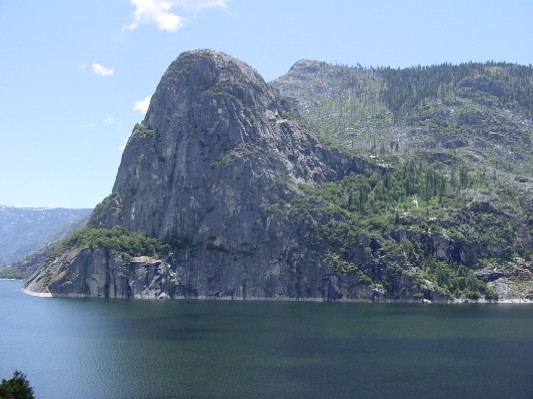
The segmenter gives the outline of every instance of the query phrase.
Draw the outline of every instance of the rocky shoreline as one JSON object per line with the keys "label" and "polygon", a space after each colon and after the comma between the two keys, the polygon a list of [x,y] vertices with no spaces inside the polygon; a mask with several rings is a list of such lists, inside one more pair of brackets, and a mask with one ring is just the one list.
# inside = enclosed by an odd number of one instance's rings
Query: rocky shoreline
{"label": "rocky shoreline", "polygon": [[[418,304],[422,305],[441,304],[457,305],[466,304],[532,304],[533,300],[525,298],[509,298],[497,300],[479,300],[459,299],[448,301],[431,301],[426,299],[420,300],[399,300],[385,299],[377,301],[373,301],[365,299],[340,299],[333,301],[328,301],[321,298],[301,298],[279,297],[274,298],[268,297],[237,297],[233,298],[229,297],[225,297],[217,298],[205,296],[201,296],[193,298],[169,298],[168,295],[160,295],[156,297],[135,298],[134,301],[172,300],[191,301],[237,301],[260,302],[306,302],[351,303],[384,304]],[[22,288],[21,291],[30,296],[45,298],[99,298],[86,295],[78,294],[71,294],[53,295],[50,293],[32,291],[27,288]],[[126,298],[112,298],[118,299],[131,300]],[[101,297],[98,299],[107,299]]]}

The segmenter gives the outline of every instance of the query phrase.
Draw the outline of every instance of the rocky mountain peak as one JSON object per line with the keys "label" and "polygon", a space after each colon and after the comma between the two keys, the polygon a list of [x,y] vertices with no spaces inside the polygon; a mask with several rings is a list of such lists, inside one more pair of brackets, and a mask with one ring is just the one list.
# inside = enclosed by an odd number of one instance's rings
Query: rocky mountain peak
{"label": "rocky mountain peak", "polygon": [[312,73],[319,72],[323,67],[327,65],[325,62],[318,61],[305,59],[301,59],[292,65],[288,72],[288,73],[292,73],[303,72]]}
{"label": "rocky mountain peak", "polygon": [[[163,126],[161,124],[171,118],[183,118],[181,111],[201,104],[191,102],[202,96],[214,97],[224,95],[232,96],[244,105],[263,108],[279,112],[282,106],[274,89],[265,83],[262,77],[252,67],[237,59],[215,50],[205,49],[184,52],[170,65],[162,77],[153,97],[143,124],[156,129]],[[196,118],[197,113],[189,113],[190,118]]]}
{"label": "rocky mountain peak", "polygon": [[172,63],[164,74],[153,96],[145,120],[136,126],[125,149],[112,194],[96,209],[91,221],[92,226],[111,227],[117,225],[167,240],[177,239],[204,244],[211,240],[227,248],[247,248],[255,238],[266,239],[268,234],[263,216],[278,200],[296,197],[299,192],[298,184],[303,183],[316,186],[345,174],[361,164],[335,151],[326,149],[287,111],[276,90],[266,83],[255,70],[243,62],[222,53],[211,50],[199,50],[183,53]]}

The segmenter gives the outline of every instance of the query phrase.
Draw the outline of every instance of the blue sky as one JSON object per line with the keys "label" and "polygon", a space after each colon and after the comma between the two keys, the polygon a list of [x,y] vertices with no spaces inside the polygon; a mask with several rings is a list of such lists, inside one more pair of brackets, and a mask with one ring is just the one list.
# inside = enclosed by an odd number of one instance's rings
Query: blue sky
{"label": "blue sky", "polygon": [[530,65],[533,61],[533,4],[532,0],[482,1],[374,0],[370,1],[346,0],[76,0],[0,0],[0,155],[0,204],[12,206],[93,207],[111,192],[121,156],[121,150],[135,123],[143,120],[146,104],[168,65],[183,51],[199,48],[214,48],[241,59],[253,66],[268,82],[285,73],[298,60],[303,58],[350,65],[403,67],[417,65],[495,60]]}

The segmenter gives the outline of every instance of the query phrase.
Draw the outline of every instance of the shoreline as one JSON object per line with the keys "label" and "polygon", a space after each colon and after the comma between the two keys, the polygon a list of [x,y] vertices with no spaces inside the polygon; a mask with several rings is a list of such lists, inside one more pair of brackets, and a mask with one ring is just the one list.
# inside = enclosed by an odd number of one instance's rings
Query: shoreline
{"label": "shoreline", "polygon": [[[357,299],[324,300],[323,298],[301,298],[279,297],[213,297],[201,296],[193,298],[187,298],[183,297],[175,298],[171,298],[165,294],[161,294],[157,297],[151,296],[132,298],[111,298],[87,296],[83,294],[69,295],[54,295],[49,292],[36,292],[31,290],[24,286],[20,291],[30,296],[45,298],[85,298],[148,301],[159,301],[163,300],[168,301],[181,301],[185,300],[194,301],[236,301],[275,302],[312,302],[335,303],[357,303],[380,304],[420,304],[424,305],[439,304],[448,304],[452,305],[469,304],[533,304],[533,299],[523,298],[507,298],[496,300],[480,300],[458,299],[447,301],[433,301],[425,299],[419,300],[404,300],[384,299],[377,301],[363,298]],[[0,281],[19,281],[23,282],[26,280],[20,279],[0,279]]]}
{"label": "shoreline", "polygon": [[57,295],[55,296],[51,293],[40,293],[22,287],[21,291],[29,296],[47,298],[85,298],[140,301],[181,301],[185,300],[192,301],[240,301],[244,302],[248,301],[255,302],[312,302],[335,303],[357,303],[380,304],[419,304],[423,305],[440,304],[458,305],[465,304],[533,304],[533,300],[522,298],[508,298],[495,301],[490,301],[482,300],[478,301],[466,300],[459,300],[443,302],[426,300],[397,300],[387,299],[380,301],[374,301],[366,299],[349,299],[330,301],[325,300],[321,298],[300,298],[278,297],[274,298],[258,297],[236,298],[226,297],[222,298],[206,297],[187,298],[183,297],[177,298],[162,297],[128,298],[114,298],[94,297],[83,295]]}
{"label": "shoreline", "polygon": [[40,293],[28,290],[29,289],[23,288],[20,290],[25,294],[29,295],[29,296],[45,298],[53,298],[53,295],[50,293]]}

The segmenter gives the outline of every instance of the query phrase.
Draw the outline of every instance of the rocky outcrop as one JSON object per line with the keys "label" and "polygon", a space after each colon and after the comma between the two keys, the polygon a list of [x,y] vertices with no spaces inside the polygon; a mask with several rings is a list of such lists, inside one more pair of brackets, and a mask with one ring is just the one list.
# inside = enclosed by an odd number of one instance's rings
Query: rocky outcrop
{"label": "rocky outcrop", "polygon": [[164,240],[178,249],[164,260],[125,260],[106,249],[87,249],[71,251],[50,262],[30,279],[28,291],[49,290],[52,295],[136,298],[155,297],[190,298],[288,298],[373,300],[377,295],[365,284],[359,284],[354,276],[343,275],[323,260],[324,248],[313,247],[314,235],[291,221],[279,210],[281,203],[288,204],[301,195],[300,184],[317,187],[326,182],[373,168],[380,169],[361,157],[357,158],[323,146],[293,117],[277,93],[249,66],[220,52],[201,50],[183,53],[169,66],[157,88],[144,121],[135,127],[125,149],[112,194],[94,210],[89,225],[109,229],[117,225]]}
{"label": "rocky outcrop", "polygon": [[29,293],[38,292],[47,293],[54,296],[75,297],[130,298],[139,298],[144,299],[168,297],[167,292],[171,290],[172,276],[169,272],[170,266],[163,261],[145,257],[133,258],[126,261],[111,250],[99,248],[91,249],[77,249],[66,251],[50,263],[46,269],[42,269],[36,273],[25,287],[25,291]]}
{"label": "rocky outcrop", "polygon": [[[111,250],[102,248],[73,249],[65,252],[35,273],[25,286],[24,291],[30,295],[65,297],[89,297],[135,299],[230,299],[363,301],[382,302],[394,300],[413,301],[417,291],[414,278],[408,274],[399,273],[391,277],[392,295],[387,296],[383,290],[372,286],[366,282],[360,282],[356,274],[341,272],[323,262],[314,263],[321,258],[317,253],[294,252],[295,248],[287,248],[280,254],[275,253],[278,248],[274,247],[268,255],[273,256],[261,265],[255,256],[239,256],[221,251],[207,251],[202,249],[186,250],[165,259],[157,259],[145,256],[125,259]],[[424,299],[447,303],[451,297],[430,286],[423,287]]]}
{"label": "rocky outcrop", "polygon": [[[343,246],[335,244],[335,233],[324,235],[324,226],[342,226],[344,214],[327,211],[318,204],[310,209],[292,211],[307,191],[356,173],[378,172],[374,177],[390,168],[322,145],[290,110],[273,87],[265,82],[251,67],[225,54],[210,50],[184,52],[171,64],[159,83],[143,122],[135,126],[125,149],[112,192],[93,212],[88,225],[99,228],[122,227],[130,231],[158,238],[172,247],[172,253],[126,255],[101,246],[71,247],[55,258],[51,258],[27,281],[26,291],[61,296],[80,296],[114,298],[171,298],[280,299],[346,301],[403,301],[424,300],[446,302],[454,298],[420,272],[418,255],[391,251],[380,237],[368,232],[355,233]],[[442,233],[403,228],[398,225],[386,240],[417,242],[427,256],[442,261],[474,266],[482,254],[499,254],[503,249],[494,244],[461,242]],[[302,217],[300,212],[313,213],[311,218]]]}
{"label": "rocky outcrop", "polygon": [[296,120],[288,116],[288,111],[274,90],[249,66],[224,54],[209,50],[183,53],[169,66],[157,88],[144,121],[134,129],[123,155],[112,194],[93,215],[90,225],[106,227],[120,225],[128,229],[166,239],[179,238],[195,243],[210,243],[231,250],[250,250],[251,241],[262,241],[268,237],[263,218],[266,209],[280,199],[287,199],[297,195],[299,183],[319,186],[325,181],[338,179],[349,173],[361,171],[369,166],[364,159],[350,157],[324,147]]}

